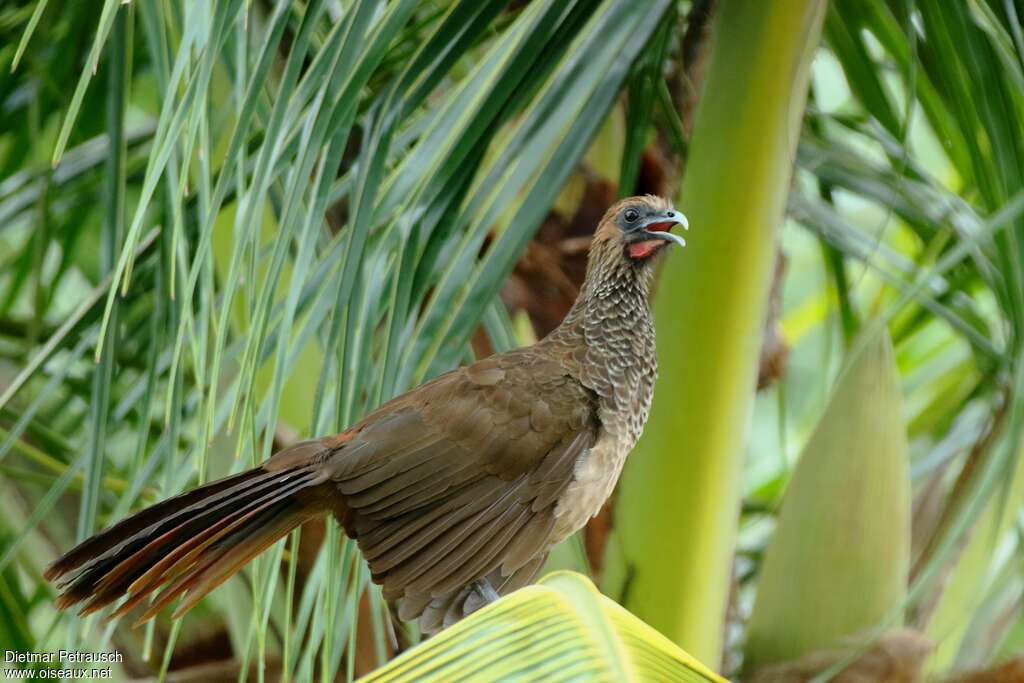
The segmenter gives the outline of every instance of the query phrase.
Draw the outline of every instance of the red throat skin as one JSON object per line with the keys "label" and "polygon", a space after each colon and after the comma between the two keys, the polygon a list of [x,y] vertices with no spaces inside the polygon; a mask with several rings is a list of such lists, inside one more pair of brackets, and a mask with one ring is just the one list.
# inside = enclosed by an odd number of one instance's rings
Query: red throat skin
{"label": "red throat skin", "polygon": [[656,239],[654,240],[647,240],[630,244],[628,245],[627,250],[630,257],[634,259],[644,259],[650,257],[666,244],[663,240]]}

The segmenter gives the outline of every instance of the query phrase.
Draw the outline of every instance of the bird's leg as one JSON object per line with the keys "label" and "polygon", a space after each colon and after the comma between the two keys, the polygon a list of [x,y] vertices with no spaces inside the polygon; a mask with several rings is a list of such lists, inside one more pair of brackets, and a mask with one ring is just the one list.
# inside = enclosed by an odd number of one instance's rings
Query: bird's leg
{"label": "bird's leg", "polygon": [[462,616],[464,617],[493,602],[499,599],[499,595],[487,578],[481,578],[468,585],[468,593],[463,600],[462,605]]}
{"label": "bird's leg", "polygon": [[479,578],[471,584],[471,590],[479,596],[482,600],[484,605],[489,604],[499,599],[499,595],[495,590],[487,578]]}

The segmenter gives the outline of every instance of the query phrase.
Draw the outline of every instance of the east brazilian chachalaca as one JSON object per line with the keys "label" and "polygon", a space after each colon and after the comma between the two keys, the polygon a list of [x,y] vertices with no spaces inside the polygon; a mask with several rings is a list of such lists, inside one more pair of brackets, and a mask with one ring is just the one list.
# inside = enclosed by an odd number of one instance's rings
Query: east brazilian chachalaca
{"label": "east brazilian chachalaca", "polygon": [[607,500],[649,414],[656,372],[655,337],[647,298],[653,257],[667,244],[685,242],[669,230],[687,222],[664,198],[647,196],[624,199],[609,209],[598,226],[591,245],[586,276],[577,300],[560,326],[535,345],[492,356],[444,374],[384,404],[340,434],[300,443],[278,452],[259,467],[202,486],[145,509],[81,543],[47,569],[46,578],[61,581],[60,608],[87,601],[81,612],[87,614],[128,596],[112,616],[123,615],[160,587],[168,584],[139,620],[144,622],[181,595],[176,617],[299,524],[328,512],[358,544],[387,600],[396,601],[401,619],[417,618],[425,632],[434,632],[492,600],[531,581],[552,546],[582,527]]}

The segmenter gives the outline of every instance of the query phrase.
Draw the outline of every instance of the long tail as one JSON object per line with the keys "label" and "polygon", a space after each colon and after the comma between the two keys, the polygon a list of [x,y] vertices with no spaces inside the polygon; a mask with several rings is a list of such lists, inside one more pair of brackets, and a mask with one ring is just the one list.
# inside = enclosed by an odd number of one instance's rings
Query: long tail
{"label": "long tail", "polygon": [[204,485],[145,509],[79,544],[47,569],[44,576],[63,588],[56,605],[62,609],[86,600],[79,614],[89,614],[127,595],[127,600],[109,617],[122,616],[158,588],[170,583],[136,623],[145,622],[179,596],[185,596],[173,615],[180,616],[257,555],[299,525],[333,507],[332,492],[316,456],[325,449],[319,442],[304,442],[281,452],[260,467]]}

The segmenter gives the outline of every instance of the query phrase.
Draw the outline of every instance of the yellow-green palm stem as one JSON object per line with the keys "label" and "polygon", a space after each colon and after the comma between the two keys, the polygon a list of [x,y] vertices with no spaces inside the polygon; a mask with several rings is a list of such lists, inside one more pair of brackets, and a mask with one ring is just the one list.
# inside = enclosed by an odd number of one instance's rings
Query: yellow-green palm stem
{"label": "yellow-green palm stem", "polygon": [[766,302],[808,84],[809,63],[819,41],[825,0],[789,0],[768,3],[745,0],[722,0],[717,14],[708,74],[697,111],[689,160],[678,206],[690,218],[689,247],[671,255],[659,280],[655,308],[661,374],[646,434],[628,462],[615,518],[617,539],[610,547],[607,589],[614,594],[629,579],[625,606],[705,662],[719,661],[740,501],[740,470],[752,403]]}

